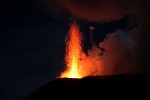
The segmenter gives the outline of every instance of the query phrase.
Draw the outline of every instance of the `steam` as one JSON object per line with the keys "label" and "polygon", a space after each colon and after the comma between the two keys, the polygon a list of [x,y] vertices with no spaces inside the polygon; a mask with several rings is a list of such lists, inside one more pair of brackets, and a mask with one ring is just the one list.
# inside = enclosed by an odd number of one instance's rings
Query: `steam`
{"label": "steam", "polygon": [[137,52],[136,52],[138,44],[137,45],[136,39],[134,36],[134,34],[139,34],[139,30],[136,28],[134,28],[134,29],[128,32],[126,32],[122,30],[118,30],[114,33],[110,34],[109,38],[107,40],[107,38],[102,42],[100,44],[101,47],[105,48],[106,51],[105,51],[103,55],[98,55],[101,53],[100,49],[94,46],[88,51],[88,57],[87,55],[83,53],[82,56],[81,65],[83,65],[85,72],[88,72],[88,75],[95,75],[93,76],[100,75],[106,75],[119,74],[136,73],[137,73],[139,68],[137,56]]}

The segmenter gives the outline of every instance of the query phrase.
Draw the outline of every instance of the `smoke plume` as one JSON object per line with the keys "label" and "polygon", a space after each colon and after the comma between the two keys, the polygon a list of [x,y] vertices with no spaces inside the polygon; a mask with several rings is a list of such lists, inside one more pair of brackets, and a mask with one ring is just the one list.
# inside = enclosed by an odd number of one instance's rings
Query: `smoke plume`
{"label": "smoke plume", "polygon": [[[119,30],[113,33],[112,32],[108,39],[104,39],[106,40],[100,43],[100,44],[106,51],[103,56],[99,56],[98,53],[100,52],[97,48],[93,47],[89,52],[89,56],[83,55],[82,59],[86,62],[92,62],[89,64],[85,64],[91,66],[92,65],[96,67],[97,68],[91,68],[92,73],[96,75],[96,73],[100,73],[104,72],[103,74],[125,73],[129,73],[138,72],[138,68],[141,71],[148,72],[150,71],[149,65],[150,52],[149,54],[150,48],[150,37],[149,32],[150,34],[150,26],[149,28],[150,19],[149,21],[150,16],[149,12],[150,8],[149,3],[150,5],[150,0],[142,0],[144,1],[138,0],[86,0],[62,0],[64,8],[71,13],[72,13],[72,15],[85,20],[93,22],[98,22],[102,23],[109,22],[115,20],[117,20],[127,15],[131,17],[130,21],[138,26],[138,29],[135,28],[129,32],[125,32],[121,30]],[[87,67],[83,69],[86,70]],[[101,68],[98,67],[101,66]]]}
{"label": "smoke plume", "polygon": [[62,0],[63,2],[64,7],[75,16],[76,16],[83,19],[90,21],[95,21],[95,22],[99,21],[103,22],[105,21],[109,21],[116,20],[123,17],[123,16],[129,14],[128,9],[130,9],[130,0]]}
{"label": "smoke plume", "polygon": [[82,69],[89,73],[87,74],[90,75],[108,75],[117,74],[138,73],[139,68],[137,56],[137,52],[136,52],[138,44],[137,45],[136,39],[134,36],[135,34],[139,34],[139,30],[136,28],[135,28],[129,32],[125,32],[121,30],[117,30],[115,33],[110,34],[110,36],[102,42],[99,45],[107,50],[105,52],[102,56],[100,55],[99,55],[101,51],[97,48],[94,45],[88,52],[88,57],[87,55],[83,53],[82,57],[81,64],[84,68]]}
{"label": "smoke plume", "polygon": [[[131,23],[137,24],[138,28],[135,28],[129,32],[125,32],[125,31],[119,29],[115,32],[110,34],[109,38],[100,43],[101,47],[103,47],[106,51],[102,57],[98,55],[100,51],[98,48],[94,47],[88,51],[89,55],[89,56],[83,54],[81,63],[86,62],[85,67],[84,70],[88,68],[92,69],[90,70],[92,71],[88,73],[92,73],[95,75],[98,73],[102,72],[103,68],[105,70],[103,74],[126,73],[136,72],[140,67],[140,70],[145,72],[150,71],[150,66],[149,62],[150,56],[149,50],[150,52],[150,44],[149,46],[150,40],[150,24],[149,26],[150,20],[149,21],[150,15],[149,13],[150,9],[150,1],[148,0],[96,0],[51,0],[46,4],[50,6],[48,7],[52,13],[59,13],[63,10],[65,12],[69,13],[73,16],[90,22],[95,22],[102,23],[109,22],[123,18],[125,16],[130,16],[131,18]],[[94,69],[90,67],[92,65],[96,67]],[[43,1],[47,1],[49,0],[45,0]],[[86,67],[87,64],[88,66],[89,67]],[[56,5],[58,6],[53,6]],[[92,63],[87,63],[90,62]],[[98,67],[101,66],[103,67]]]}

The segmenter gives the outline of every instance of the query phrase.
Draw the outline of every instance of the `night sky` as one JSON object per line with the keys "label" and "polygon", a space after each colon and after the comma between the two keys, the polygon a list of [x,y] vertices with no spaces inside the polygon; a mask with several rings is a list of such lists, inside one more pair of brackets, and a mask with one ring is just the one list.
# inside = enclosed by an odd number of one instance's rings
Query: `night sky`
{"label": "night sky", "polygon": [[[31,93],[38,88],[43,85],[53,80],[64,70],[65,44],[65,40],[68,30],[70,22],[73,19],[72,14],[66,11],[62,11],[60,12],[55,9],[50,9],[56,7],[50,7],[58,4],[54,0],[44,3],[39,0],[38,1],[30,0],[12,0],[6,0],[1,2],[0,17],[0,62],[0,100],[19,100]],[[149,42],[149,27],[149,20],[148,15],[146,10],[145,12],[146,14],[139,18],[140,20],[139,24],[137,24],[138,21],[133,20],[129,23],[133,16],[129,14],[114,20],[110,21],[106,21],[106,23],[102,22],[89,21],[85,18],[77,19],[78,24],[79,23],[80,27],[84,34],[83,35],[87,36],[87,40],[83,41],[85,48],[84,46],[85,51],[91,47],[88,44],[88,36],[85,34],[89,32],[88,28],[91,24],[96,27],[95,36],[95,42],[99,43],[99,42],[103,41],[107,33],[111,32],[115,32],[116,30],[121,29],[127,32],[131,30],[135,27],[144,33],[137,43],[141,45],[137,48],[141,48],[136,52],[141,52],[138,57],[141,61],[140,65],[147,66],[147,67],[143,69],[149,72],[149,51],[150,49],[148,44]],[[48,8],[46,3],[51,3]],[[145,17],[145,19],[141,21],[141,18]],[[96,34],[100,32],[102,34]],[[100,21],[104,19],[102,18]]]}
{"label": "night sky", "polygon": [[43,12],[39,9],[34,6],[29,2],[21,1],[22,2],[14,1],[10,1],[6,2],[2,10],[1,15],[1,25],[0,32],[1,30],[0,39],[0,59],[1,57],[0,66],[0,74],[1,78],[0,85],[0,99],[3,100],[18,100],[23,97],[30,93],[35,89],[44,84],[50,81],[58,76],[58,75],[63,68],[64,58],[65,44],[64,40],[66,34],[68,30],[68,24],[67,20],[60,20],[52,18],[49,14]]}

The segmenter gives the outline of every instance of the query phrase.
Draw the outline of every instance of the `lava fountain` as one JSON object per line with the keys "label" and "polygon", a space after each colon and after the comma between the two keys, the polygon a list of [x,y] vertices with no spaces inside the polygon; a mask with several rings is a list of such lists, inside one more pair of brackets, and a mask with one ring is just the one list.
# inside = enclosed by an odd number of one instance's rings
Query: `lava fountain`
{"label": "lava fountain", "polygon": [[81,59],[80,58],[83,50],[82,49],[82,36],[80,32],[79,27],[76,22],[73,22],[70,27],[67,38],[66,39],[66,54],[65,59],[66,65],[66,69],[65,71],[61,73],[60,78],[80,78],[84,77],[80,74],[79,68],[80,70],[82,66],[79,63]]}

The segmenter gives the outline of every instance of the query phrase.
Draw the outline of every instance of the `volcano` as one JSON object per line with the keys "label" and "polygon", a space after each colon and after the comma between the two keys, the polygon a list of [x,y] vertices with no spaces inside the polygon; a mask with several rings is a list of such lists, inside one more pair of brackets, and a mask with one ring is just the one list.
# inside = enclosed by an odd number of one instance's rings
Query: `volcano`
{"label": "volcano", "polygon": [[[108,97],[112,99],[116,99],[116,97],[128,97],[133,96],[134,93],[136,98],[138,96],[136,95],[141,95],[144,91],[148,91],[149,89],[149,74],[122,74],[112,73],[106,74],[104,73],[108,73],[107,67],[103,67],[103,62],[100,58],[99,54],[99,50],[97,53],[97,48],[94,44],[92,37],[91,38],[91,43],[93,46],[95,52],[96,49],[96,53],[91,51],[92,57],[91,55],[87,55],[83,52],[83,48],[82,41],[83,37],[80,31],[80,27],[79,26],[76,22],[72,22],[70,26],[68,34],[66,40],[66,49],[65,60],[66,68],[64,72],[60,73],[60,76],[56,79],[52,81],[41,87],[25,98],[23,99],[26,100],[48,100],[55,99],[55,100],[59,99],[63,99],[63,100],[67,99],[72,100],[77,99],[84,98],[89,98],[93,100],[99,98],[100,100],[103,96],[105,99]],[[92,31],[96,28],[92,27],[91,27],[91,31]],[[114,58],[117,56],[113,54]],[[115,51],[110,51],[113,52]]]}
{"label": "volcano", "polygon": [[123,97],[130,96],[136,96],[136,95],[145,91],[149,90],[149,75],[145,74],[147,75],[120,75],[102,76],[88,76],[80,79],[70,78],[59,78],[52,81],[41,87],[28,96],[29,97],[24,98],[24,100],[51,100],[52,98],[56,100],[57,99],[61,98],[62,99],[67,99],[71,100],[72,99],[86,98],[92,98],[92,100],[93,100],[96,98],[100,98],[106,96],[104,95],[108,95],[106,98],[110,96],[111,95],[115,95],[112,97],[118,98],[121,96],[125,96]]}

